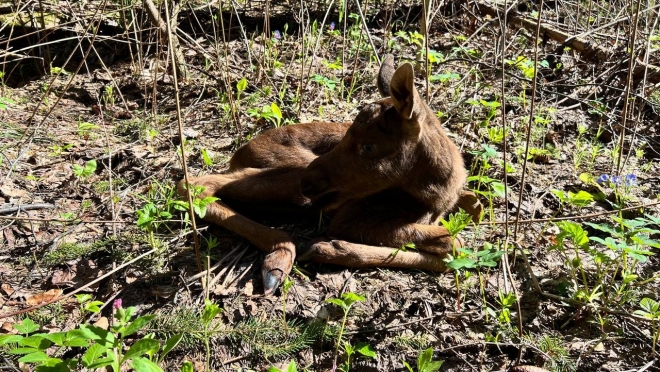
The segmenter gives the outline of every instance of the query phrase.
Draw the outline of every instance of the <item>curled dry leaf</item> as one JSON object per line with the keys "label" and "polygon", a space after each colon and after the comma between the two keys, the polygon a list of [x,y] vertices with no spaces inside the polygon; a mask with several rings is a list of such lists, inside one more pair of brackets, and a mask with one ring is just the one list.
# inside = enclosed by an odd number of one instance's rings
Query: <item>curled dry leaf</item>
{"label": "curled dry leaf", "polygon": [[43,304],[51,301],[61,296],[64,290],[58,289],[52,289],[45,292],[29,297],[26,301],[29,306],[35,306]]}

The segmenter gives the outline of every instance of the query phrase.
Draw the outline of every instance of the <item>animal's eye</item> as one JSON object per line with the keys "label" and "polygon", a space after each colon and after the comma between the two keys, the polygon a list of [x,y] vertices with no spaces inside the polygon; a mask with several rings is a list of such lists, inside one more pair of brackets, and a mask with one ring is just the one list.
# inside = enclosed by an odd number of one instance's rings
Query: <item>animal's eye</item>
{"label": "animal's eye", "polygon": [[375,150],[375,146],[373,144],[369,143],[365,143],[361,145],[361,149],[362,153],[368,154],[373,152]]}

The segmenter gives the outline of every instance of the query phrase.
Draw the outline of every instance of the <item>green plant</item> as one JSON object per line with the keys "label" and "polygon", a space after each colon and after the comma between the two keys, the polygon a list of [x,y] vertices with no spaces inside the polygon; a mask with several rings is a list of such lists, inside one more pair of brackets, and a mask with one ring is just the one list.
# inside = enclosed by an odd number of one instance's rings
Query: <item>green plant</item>
{"label": "green plant", "polygon": [[207,299],[205,302],[205,306],[203,311],[201,315],[201,319],[203,327],[203,335],[202,339],[204,343],[206,352],[206,370],[210,370],[210,359],[211,355],[210,346],[210,339],[213,334],[217,332],[219,325],[218,323],[214,321],[216,317],[222,310],[219,306]]}
{"label": "green plant", "polygon": [[660,303],[650,298],[644,298],[640,301],[639,305],[643,310],[636,310],[634,314],[642,316],[649,319],[653,321],[653,325],[656,329],[652,331],[652,337],[653,341],[652,352],[655,353],[657,344],[660,339]]}
{"label": "green plant", "polygon": [[112,85],[109,84],[104,86],[104,88],[102,96],[103,105],[114,106],[115,103],[114,90]]}
{"label": "green plant", "polygon": [[[35,333],[41,327],[26,317],[21,323],[12,325],[20,334],[14,335],[0,335],[0,345],[8,345],[10,354],[21,355],[19,362],[33,364],[37,372],[78,370],[83,367],[89,370],[98,370],[108,367],[115,372],[119,372],[129,367],[138,372],[149,371],[162,371],[158,364],[181,340],[180,334],[168,339],[161,348],[160,342],[148,335],[133,342],[129,348],[126,343],[127,337],[132,336],[145,327],[155,315],[142,316],[131,320],[135,313],[135,307],[121,308],[121,300],[115,300],[115,324],[108,330],[93,325],[81,324],[74,330],[50,333]],[[81,350],[82,356],[64,359],[46,354],[60,355],[68,348]],[[99,310],[90,304],[86,309],[93,312]]]}
{"label": "green plant", "polygon": [[285,370],[282,370],[273,366],[269,367],[267,370],[267,372],[297,372],[297,366],[294,360],[292,360],[287,366]]}
{"label": "green plant", "polygon": [[[435,372],[439,371],[444,361],[433,361],[433,348],[428,348],[418,356],[417,361],[417,372]],[[414,372],[414,369],[407,362],[403,361],[404,366],[406,367],[409,372]]]}
{"label": "green plant", "polygon": [[[622,216],[612,216],[613,225],[608,223],[583,223],[606,236],[590,236],[579,223],[571,221],[561,221],[556,224],[560,231],[556,238],[556,244],[550,248],[562,253],[571,279],[570,294],[576,300],[594,304],[601,304],[605,306],[620,306],[635,298],[631,287],[654,279],[641,280],[635,272],[638,263],[646,262],[653,253],[648,248],[660,248],[660,242],[652,239],[650,235],[659,234],[660,230],[654,228],[660,221],[654,217],[627,219]],[[594,275],[588,275],[586,267],[595,267]],[[569,255],[565,247],[569,241],[573,254]]]}
{"label": "green plant", "polygon": [[[365,300],[365,297],[351,292],[346,292],[341,295],[341,298],[335,298],[327,299],[326,302],[337,305],[343,310],[343,318],[337,338],[333,364],[333,369],[336,369],[337,365],[337,361],[340,345],[343,345],[345,351],[353,351],[352,346],[343,340],[343,335],[348,314],[351,308],[356,302]],[[345,364],[349,366],[351,353]],[[346,345],[348,345],[348,350],[347,349]]]}
{"label": "green plant", "polygon": [[274,102],[269,105],[264,105],[261,109],[253,108],[248,109],[247,112],[250,116],[259,120],[263,120],[270,121],[276,128],[281,126],[282,121],[283,117],[280,109],[278,105]]}
{"label": "green plant", "polygon": [[87,161],[84,166],[77,164],[73,164],[72,169],[75,176],[80,179],[84,180],[88,178],[95,173],[97,167],[97,163],[95,159],[90,159],[92,160]]}
{"label": "green plant", "polygon": [[86,138],[88,138],[93,130],[96,130],[100,128],[100,127],[92,123],[83,121],[79,119],[78,121],[77,128],[77,132],[79,136]]}

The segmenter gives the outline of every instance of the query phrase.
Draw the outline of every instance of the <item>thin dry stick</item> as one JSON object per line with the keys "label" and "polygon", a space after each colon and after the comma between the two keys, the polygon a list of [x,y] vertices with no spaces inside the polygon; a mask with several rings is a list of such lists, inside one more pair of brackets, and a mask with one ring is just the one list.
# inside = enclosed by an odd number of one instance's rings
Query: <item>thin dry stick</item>
{"label": "thin dry stick", "polygon": [[0,314],[0,319],[14,316],[32,311],[48,305],[62,300],[68,298],[81,291],[97,283],[114,274],[118,271],[130,265],[155,252],[156,252],[156,249],[152,249],[139,256],[117,267],[109,272],[90,282],[67,294],[47,302],[28,308],[18,311],[4,314]]}
{"label": "thin dry stick", "polygon": [[[649,207],[654,206],[660,204],[660,201],[644,204],[608,211],[599,212],[583,215],[570,216],[560,217],[552,217],[546,218],[515,221],[516,223],[525,224],[543,222],[550,222],[568,220],[579,220],[602,216],[605,215],[614,214],[625,211],[640,209]],[[503,224],[508,223],[505,221],[495,221],[493,222],[483,222],[478,225]]]}
{"label": "thin dry stick", "polygon": [[[181,153],[182,165],[186,186],[186,193],[191,224],[193,232],[194,247],[195,251],[198,270],[202,271],[201,260],[199,238],[197,230],[192,194],[190,189],[190,185],[185,152],[185,138],[183,134],[183,120],[181,114],[179,87],[177,74],[177,70],[173,68],[172,72],[176,109],[178,129]],[[166,26],[168,34],[168,48],[170,48],[170,53],[171,63],[176,64],[175,57],[173,51],[173,45],[172,41],[175,36],[172,33],[171,24],[169,14],[169,9],[167,1],[164,4],[166,15],[166,21],[164,22]]]}
{"label": "thin dry stick", "polygon": [[[241,131],[241,125],[238,116],[238,105],[235,99],[234,94],[229,81],[229,55],[227,39],[225,33],[224,18],[221,13],[219,17],[223,44],[224,48],[224,67],[225,67],[223,79],[225,83],[227,96],[229,99],[231,110],[231,112],[235,127],[240,134]],[[222,0],[220,0],[220,9],[223,9],[223,4]],[[213,23],[214,34],[216,33],[215,28],[215,23]],[[220,59],[219,51],[217,52],[219,61]],[[209,13],[211,12],[210,3],[209,6]]]}
{"label": "thin dry stick", "polygon": [[427,104],[430,99],[430,86],[429,77],[430,73],[429,68],[429,58],[428,60],[429,52],[429,30],[430,26],[429,24],[431,20],[429,14],[432,2],[431,0],[424,0],[423,7],[423,17],[422,21],[424,37],[425,59],[424,57],[425,65],[425,77],[426,99]]}
{"label": "thin dry stick", "polygon": [[381,63],[381,61],[376,48],[374,44],[367,25],[359,0],[355,0],[360,17],[362,21],[365,32],[366,33],[371,46],[379,66]]}
{"label": "thin dry stick", "polygon": [[[637,8],[633,22],[631,35],[630,36],[630,41],[629,48],[630,54],[628,64],[628,70],[624,95],[623,106],[621,117],[621,126],[619,142],[618,146],[619,150],[617,157],[617,163],[616,174],[620,175],[624,150],[625,136],[628,112],[630,91],[632,84],[633,67],[635,60],[635,44],[639,14],[641,5],[641,0],[637,0]],[[631,9],[633,5],[631,0]]]}
{"label": "thin dry stick", "polygon": [[[529,146],[531,139],[531,135],[537,88],[537,82],[539,45],[541,24],[541,15],[543,8],[543,0],[541,0],[538,7],[537,27],[534,42],[534,75],[532,81],[532,96],[530,106],[530,112],[528,124],[526,130],[527,130],[522,173],[516,213],[516,221],[514,225],[514,240],[517,240],[518,228],[519,226],[518,221],[520,218],[520,214],[525,182],[527,167],[527,162],[529,150]],[[519,336],[522,337],[523,333],[522,316],[518,316],[518,320]],[[520,301],[516,302],[519,314],[522,314],[520,307]],[[518,363],[522,357],[522,349],[519,349]],[[515,286],[512,287],[517,298],[520,299]],[[513,280],[512,275],[511,280]]]}

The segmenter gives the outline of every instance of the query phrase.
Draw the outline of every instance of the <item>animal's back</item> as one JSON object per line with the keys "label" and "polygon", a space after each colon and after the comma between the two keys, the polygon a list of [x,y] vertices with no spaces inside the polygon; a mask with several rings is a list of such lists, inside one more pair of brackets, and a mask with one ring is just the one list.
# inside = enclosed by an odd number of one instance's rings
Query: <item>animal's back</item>
{"label": "animal's back", "polygon": [[351,123],[316,122],[307,124],[300,124],[271,129],[260,134],[237,150],[230,160],[230,171],[246,168],[304,168],[315,158],[328,152],[341,140]]}

